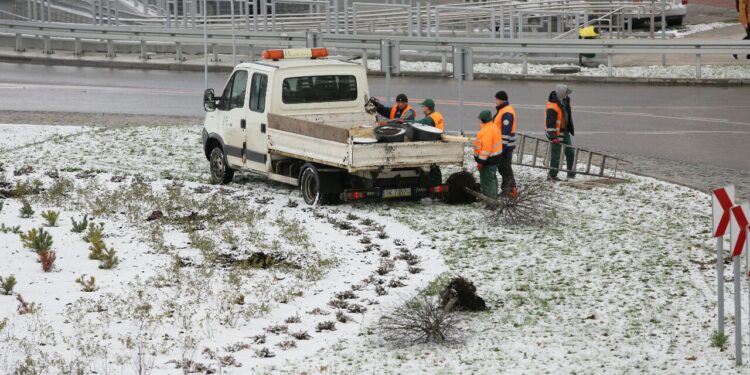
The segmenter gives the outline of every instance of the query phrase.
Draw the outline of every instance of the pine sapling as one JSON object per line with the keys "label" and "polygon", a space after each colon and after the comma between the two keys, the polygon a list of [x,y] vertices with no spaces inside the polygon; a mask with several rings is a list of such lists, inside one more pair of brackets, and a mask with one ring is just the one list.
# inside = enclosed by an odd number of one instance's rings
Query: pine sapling
{"label": "pine sapling", "polygon": [[13,289],[16,284],[16,280],[15,276],[11,274],[11,275],[8,276],[4,278],[0,275],[0,294],[5,295],[11,295],[13,291]]}
{"label": "pine sapling", "polygon": [[74,218],[71,218],[72,226],[71,232],[76,233],[81,233],[87,229],[88,227],[89,221],[88,223],[87,215],[84,215],[84,217],[80,222],[76,222]]}
{"label": "pine sapling", "polygon": [[50,272],[54,267],[54,263],[56,259],[56,253],[53,251],[44,251],[38,253],[42,266],[43,272]]}
{"label": "pine sapling", "polygon": [[37,254],[50,251],[53,243],[52,236],[46,231],[42,228],[39,228],[38,233],[34,239],[32,243],[32,248]]}
{"label": "pine sapling", "polygon": [[91,245],[89,247],[90,252],[89,255],[89,259],[94,260],[101,260],[103,256],[103,252],[106,250],[106,246],[103,241],[99,238],[94,238],[96,239],[92,239]]}
{"label": "pine sapling", "polygon": [[107,249],[105,248],[102,253],[102,255],[100,259],[100,263],[99,268],[102,269],[112,269],[116,267],[119,263],[119,258],[118,258],[114,249]]}
{"label": "pine sapling", "polygon": [[4,201],[0,201],[0,211],[1,213],[4,206]]}
{"label": "pine sapling", "polygon": [[5,226],[5,224],[4,223],[0,223],[0,232],[5,233],[3,234],[12,233],[17,234],[21,234],[20,226],[11,227]]}
{"label": "pine sapling", "polygon": [[95,278],[91,275],[87,280],[85,273],[74,281],[82,286],[82,291],[85,292],[93,292],[97,290],[98,290],[98,288],[95,284]]}
{"label": "pine sapling", "polygon": [[22,206],[19,211],[20,211],[20,217],[23,218],[31,218],[34,213],[35,212],[28,201],[24,199],[23,201],[22,199]]}
{"label": "pine sapling", "polygon": [[83,239],[85,242],[92,243],[97,239],[101,240],[103,237],[103,228],[104,224],[102,223],[98,225],[93,223],[89,223],[87,232]]}
{"label": "pine sapling", "polygon": [[27,248],[32,249],[33,249],[34,243],[35,242],[38,235],[38,231],[36,228],[32,228],[26,233],[20,233],[19,235],[23,245]]}
{"label": "pine sapling", "polygon": [[42,218],[46,219],[47,225],[47,226],[52,227],[58,226],[57,225],[57,221],[59,216],[59,212],[49,210],[41,213]]}

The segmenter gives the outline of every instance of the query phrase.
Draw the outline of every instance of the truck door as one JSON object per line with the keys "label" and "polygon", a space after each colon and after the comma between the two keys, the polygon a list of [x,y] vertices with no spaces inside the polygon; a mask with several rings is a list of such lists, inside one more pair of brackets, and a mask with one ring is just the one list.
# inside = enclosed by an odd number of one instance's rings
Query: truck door
{"label": "truck door", "polygon": [[245,70],[236,70],[228,82],[222,94],[220,113],[220,124],[222,137],[225,144],[225,152],[229,165],[243,167],[245,164],[243,160],[242,153],[245,137],[247,98],[246,91],[248,79],[248,72]]}
{"label": "truck door", "polygon": [[267,171],[266,156],[268,151],[267,146],[267,107],[268,75],[264,73],[254,72],[251,77],[249,101],[249,109],[247,113],[246,152],[247,162],[249,166],[265,171]]}

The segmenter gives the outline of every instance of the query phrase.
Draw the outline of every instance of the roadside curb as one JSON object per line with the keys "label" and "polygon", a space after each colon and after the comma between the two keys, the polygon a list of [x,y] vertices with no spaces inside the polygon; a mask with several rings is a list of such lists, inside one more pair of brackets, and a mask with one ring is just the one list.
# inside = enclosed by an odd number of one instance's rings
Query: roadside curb
{"label": "roadside curb", "polygon": [[[718,86],[733,87],[750,85],[750,78],[744,79],[703,79],[669,78],[629,77],[614,77],[561,75],[531,75],[484,73],[475,73],[475,79],[488,80],[559,81],[593,83],[635,84],[658,86]],[[139,61],[118,61],[111,58],[104,60],[94,60],[77,57],[73,58],[61,58],[50,56],[26,56],[19,54],[0,54],[0,62],[13,63],[23,63],[45,65],[53,65],[134,69],[144,69],[186,71],[203,71],[205,67],[201,64],[183,63],[176,62],[172,63],[157,62],[153,63]],[[394,76],[401,77],[449,78],[453,74],[438,72],[403,72]],[[208,64],[208,72],[229,72],[233,70],[232,66],[228,65]],[[385,73],[369,70],[367,76],[382,77]]]}

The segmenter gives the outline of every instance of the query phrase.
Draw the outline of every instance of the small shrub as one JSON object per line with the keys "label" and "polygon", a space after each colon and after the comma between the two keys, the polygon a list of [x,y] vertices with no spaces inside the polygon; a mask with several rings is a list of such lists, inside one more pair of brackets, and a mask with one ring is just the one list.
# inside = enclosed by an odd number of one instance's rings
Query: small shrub
{"label": "small shrub", "polygon": [[38,232],[34,238],[32,242],[31,247],[36,253],[48,252],[51,250],[53,242],[52,237],[49,233],[42,228],[39,228]]}
{"label": "small shrub", "polygon": [[416,274],[422,272],[423,270],[422,268],[414,266],[409,266],[408,268],[408,272],[409,272],[412,274]]}
{"label": "small shrub", "polygon": [[102,253],[101,257],[99,258],[100,262],[99,268],[102,269],[107,269],[107,270],[115,268],[119,263],[119,259],[116,254],[116,252],[113,248],[111,249],[107,249],[105,248]]}
{"label": "small shrub", "polygon": [[292,340],[283,340],[275,345],[283,350],[286,350],[297,347],[296,341]]}
{"label": "small shrub", "polygon": [[389,238],[388,234],[384,231],[383,230],[379,231],[377,235],[379,239],[385,239]]}
{"label": "small shrub", "polygon": [[391,288],[398,288],[403,287],[407,284],[404,284],[401,280],[397,279],[393,279],[388,283],[388,287]]}
{"label": "small shrub", "polygon": [[104,226],[103,222],[98,225],[93,223],[89,223],[87,232],[84,236],[84,241],[90,243],[98,239],[101,240],[103,237],[103,230]]}
{"label": "small shrub", "polygon": [[23,201],[22,199],[22,206],[19,211],[20,213],[20,217],[23,218],[31,218],[34,213],[35,212],[28,201],[24,199]]}
{"label": "small shrub", "polygon": [[336,313],[336,317],[337,321],[344,324],[351,320],[351,318],[342,311],[337,311]]}
{"label": "small shrub", "polygon": [[11,295],[13,291],[13,289],[16,284],[16,280],[15,276],[11,274],[11,275],[8,276],[4,278],[0,275],[0,294],[5,295]]}
{"label": "small shrub", "polygon": [[712,334],[711,339],[711,346],[714,347],[719,348],[720,352],[726,350],[728,342],[729,337],[726,334],[716,331]]}
{"label": "small shrub", "polygon": [[93,292],[97,290],[98,290],[98,288],[95,284],[95,278],[91,275],[87,280],[85,274],[75,280],[75,282],[81,285],[82,289],[82,291],[87,292]]}
{"label": "small shrub", "polygon": [[255,351],[256,356],[260,358],[271,358],[275,356],[275,353],[271,352],[266,346]]}
{"label": "small shrub", "polygon": [[59,212],[49,210],[41,213],[42,218],[46,219],[47,225],[47,226],[51,227],[55,227],[57,225],[57,221],[59,216]]}
{"label": "small shrub", "polygon": [[353,313],[362,314],[367,311],[367,308],[359,304],[350,304],[347,309],[348,312]]}
{"label": "small shrub", "polygon": [[104,243],[101,239],[94,239],[89,247],[90,252],[88,258],[92,260],[100,260],[103,258],[103,254],[106,249],[106,245]]}
{"label": "small shrub", "polygon": [[44,272],[49,272],[53,269],[56,258],[56,253],[53,251],[43,251],[38,253],[42,268]]}
{"label": "small shrub", "polygon": [[335,298],[331,300],[330,300],[328,304],[330,306],[334,308],[341,309],[345,309],[349,306],[347,301],[342,299]]}
{"label": "small shrub", "polygon": [[37,229],[36,228],[32,228],[26,233],[20,233],[19,236],[21,240],[23,245],[27,248],[32,249],[34,248],[34,243],[39,233]]}
{"label": "small shrub", "polygon": [[300,331],[296,332],[293,332],[289,335],[298,340],[309,340],[311,337],[308,333],[307,331]]}
{"label": "small shrub", "polygon": [[84,215],[84,217],[80,222],[76,222],[74,218],[71,218],[72,226],[71,232],[76,233],[81,233],[87,229],[89,223],[87,217],[87,215]]}
{"label": "small shrub", "polygon": [[4,223],[0,223],[0,232],[5,233],[3,234],[12,233],[17,234],[21,234],[20,226],[11,227],[5,226],[5,224]]}
{"label": "small shrub", "polygon": [[384,286],[380,285],[376,285],[375,287],[375,291],[378,296],[382,296],[387,294],[387,290]]}
{"label": "small shrub", "polygon": [[264,330],[269,333],[274,334],[287,333],[288,331],[288,326],[286,325],[271,325],[273,326],[266,327]]}
{"label": "small shrub", "polygon": [[285,321],[285,323],[289,324],[296,323],[300,323],[301,321],[301,319],[299,315],[289,316]]}
{"label": "small shrub", "polygon": [[394,263],[393,260],[384,258],[385,259],[381,259],[380,265],[376,271],[378,274],[382,276],[387,274],[392,271],[394,267]]}
{"label": "small shrub", "polygon": [[256,335],[251,338],[254,344],[264,344],[266,341],[266,335]]}
{"label": "small shrub", "polygon": [[4,201],[0,201],[0,211],[1,213],[4,206]]}
{"label": "small shrub", "polygon": [[385,340],[394,342],[400,345],[409,345],[418,343],[435,342],[440,343],[451,341],[458,332],[458,315],[452,310],[452,306],[443,307],[439,298],[432,296],[420,296],[408,301],[380,319],[378,324],[381,334]]}
{"label": "small shrub", "polygon": [[345,291],[336,293],[335,296],[336,298],[341,300],[348,299],[356,299],[357,295],[351,290],[347,290]]}
{"label": "small shrub", "polygon": [[26,302],[20,294],[16,294],[16,298],[19,303],[19,305],[17,309],[17,312],[21,315],[30,314],[36,312],[37,308],[36,304],[32,302]]}
{"label": "small shrub", "polygon": [[319,332],[326,331],[334,331],[336,330],[335,326],[335,322],[331,321],[322,321],[324,322],[319,322],[316,327],[316,331]]}

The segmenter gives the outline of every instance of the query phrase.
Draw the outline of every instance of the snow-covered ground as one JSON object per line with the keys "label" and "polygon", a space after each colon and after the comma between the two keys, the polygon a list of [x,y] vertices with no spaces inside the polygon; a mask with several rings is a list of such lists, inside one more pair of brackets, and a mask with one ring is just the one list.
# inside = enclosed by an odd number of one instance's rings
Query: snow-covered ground
{"label": "snow-covered ground", "polygon": [[[5,199],[0,215],[0,276],[15,275],[19,282],[14,291],[39,307],[34,313],[19,315],[15,296],[0,296],[0,373],[11,373],[23,365],[43,372],[135,373],[138,366],[154,368],[153,374],[182,373],[177,364],[188,363],[226,373],[570,373],[714,373],[734,371],[732,350],[722,352],[709,345],[715,322],[715,276],[707,195],[651,179],[631,176],[631,183],[585,190],[558,183],[551,198],[559,206],[556,222],[544,228],[507,228],[490,223],[483,205],[451,206],[435,202],[392,202],[307,208],[295,189],[244,175],[227,187],[207,185],[207,163],[200,147],[199,127],[172,126],[95,129],[74,137],[58,138],[1,153],[0,188],[24,192],[35,213],[29,218],[20,218],[21,199]],[[462,314],[462,339],[451,346],[423,345],[397,349],[381,340],[374,324],[380,316],[427,285],[460,274],[474,281],[490,308],[489,312]],[[23,232],[44,226],[41,211],[60,211],[57,227],[45,227],[53,237],[57,260],[53,273],[43,273],[33,251],[23,246],[12,226]],[[119,253],[120,263],[112,270],[99,269],[80,233],[71,233],[72,221],[86,216],[94,223],[104,222],[104,242]],[[84,292],[75,280],[82,275],[95,276],[97,291]],[[519,182],[543,178],[543,172],[516,168]],[[318,323],[334,320],[336,331],[316,331]],[[727,302],[727,327],[731,334],[732,306]],[[351,320],[338,322],[336,304]],[[29,174],[13,175],[27,165],[34,169]],[[164,217],[147,220],[158,209]],[[264,347],[276,356],[264,359]],[[262,253],[273,264],[262,264]],[[447,167],[444,176],[459,170]],[[418,260],[410,266],[405,258]]]}
{"label": "snow-covered ground", "polygon": [[[652,65],[650,66],[622,67],[613,67],[613,77],[644,78],[670,78],[691,79],[695,77],[695,65]],[[750,79],[750,64],[740,64],[736,65],[701,65],[701,74],[703,79]],[[474,72],[481,74],[499,74],[522,75],[522,65],[518,63],[499,62],[497,63],[474,63]],[[415,62],[401,61],[401,70],[407,72],[442,72],[442,63],[429,61]],[[576,67],[579,65],[565,64],[528,64],[528,75],[555,75],[550,72],[550,68],[567,66]],[[565,75],[580,76],[608,77],[608,68],[605,64],[594,67],[581,67],[580,72]],[[380,70],[380,59],[368,59],[368,70]],[[452,71],[452,63],[447,63],[447,71]],[[352,60],[360,63],[362,60]]]}
{"label": "snow-covered ground", "polygon": [[0,124],[0,132],[3,136],[0,139],[0,151],[8,150],[16,147],[46,140],[52,137],[62,137],[84,131],[87,128],[79,126],[62,126],[40,125],[6,124]]}
{"label": "snow-covered ground", "polygon": [[[698,33],[727,27],[736,26],[739,24],[735,22],[710,22],[712,23],[693,24],[681,26],[673,30],[669,30],[669,33],[676,38],[681,38]],[[660,33],[660,29],[657,28],[656,32]]]}

